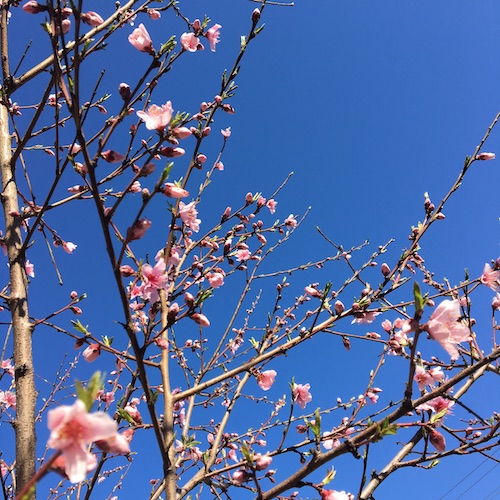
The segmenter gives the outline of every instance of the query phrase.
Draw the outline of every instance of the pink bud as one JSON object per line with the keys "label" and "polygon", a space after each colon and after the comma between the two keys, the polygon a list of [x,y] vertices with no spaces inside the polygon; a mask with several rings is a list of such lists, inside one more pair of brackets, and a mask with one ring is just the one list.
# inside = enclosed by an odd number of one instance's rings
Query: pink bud
{"label": "pink bud", "polygon": [[249,473],[244,470],[236,470],[232,475],[232,479],[233,483],[237,485],[241,485],[246,482],[247,482],[250,476]]}
{"label": "pink bud", "polygon": [[119,88],[119,93],[121,97],[124,101],[128,101],[130,99],[131,95],[131,90],[129,85],[125,83],[120,83]]}
{"label": "pink bud", "polygon": [[185,154],[185,150],[181,148],[177,147],[163,147],[159,152],[160,155],[173,158],[173,157],[177,157],[181,156]]}
{"label": "pink bud", "polygon": [[30,14],[37,14],[39,13],[47,10],[46,6],[40,5],[37,1],[33,0],[30,0],[22,6],[23,11]]}
{"label": "pink bud", "polygon": [[231,127],[227,127],[226,129],[222,129],[221,132],[221,133],[224,138],[224,139],[228,139],[230,137],[231,133]]}
{"label": "pink bud", "polygon": [[255,460],[254,464],[256,470],[261,471],[267,469],[272,462],[272,458],[268,455],[257,455],[259,456],[255,456]]}
{"label": "pink bud", "polygon": [[78,293],[76,291],[72,291],[70,294],[71,301],[72,300],[76,300],[78,297]]}
{"label": "pink bud", "polygon": [[145,235],[146,231],[150,228],[152,223],[147,219],[143,218],[135,222],[127,231],[127,241],[132,241],[140,239]]}
{"label": "pink bud", "polygon": [[257,23],[259,20],[261,16],[261,13],[259,9],[257,7],[252,13],[252,21],[255,23]]}
{"label": "pink bud", "polygon": [[343,313],[345,309],[345,307],[343,303],[339,300],[337,300],[334,305],[334,309],[336,314],[339,315]]}
{"label": "pink bud", "polygon": [[246,194],[245,199],[246,204],[248,204],[252,203],[253,199],[253,196],[251,192],[250,192]]}
{"label": "pink bud", "polygon": [[204,315],[200,313],[194,313],[191,317],[192,321],[193,320],[199,325],[203,327],[209,327],[210,323],[207,317]]}
{"label": "pink bud", "polygon": [[186,127],[178,127],[171,130],[172,135],[177,138],[182,140],[188,137],[192,134],[191,130]]}
{"label": "pink bud", "polygon": [[444,437],[441,433],[434,429],[430,429],[429,432],[429,438],[431,443],[438,452],[444,452],[446,448],[446,442]]}
{"label": "pink bud", "polygon": [[495,159],[495,154],[493,153],[488,152],[485,152],[478,154],[476,157],[477,160],[491,160]]}
{"label": "pink bud", "polygon": [[153,9],[148,9],[148,12],[147,10],[149,17],[153,20],[157,20],[161,18],[161,12],[157,10]]}
{"label": "pink bud", "polygon": [[209,135],[211,131],[211,128],[207,126],[208,127],[205,127],[202,131],[202,137],[205,137]]}
{"label": "pink bud", "polygon": [[189,192],[181,187],[176,185],[173,183],[166,183],[163,189],[163,194],[164,194],[169,197],[178,199],[189,196]]}
{"label": "pink bud", "polygon": [[194,305],[194,301],[195,301],[194,297],[191,293],[187,292],[186,292],[184,296],[184,300],[186,304],[189,308],[192,308]]}
{"label": "pink bud", "polygon": [[143,24],[140,24],[138,28],[137,28],[129,35],[128,39],[131,44],[140,51],[152,54],[154,51],[152,41],[150,37],[148,32]]}
{"label": "pink bud", "polygon": [[386,277],[390,274],[391,270],[387,263],[383,263],[380,268],[382,273],[384,277]]}
{"label": "pink bud", "polygon": [[121,266],[120,267],[120,272],[123,277],[129,277],[136,274],[134,270],[131,266],[127,265],[123,265]]}
{"label": "pink bud", "polygon": [[125,155],[122,154],[112,150],[108,150],[101,153],[101,157],[110,163],[118,163],[122,162],[125,158]]}
{"label": "pink bud", "polygon": [[99,357],[101,348],[100,348],[99,344],[95,343],[89,346],[84,350],[83,355],[84,359],[88,362],[92,362]]}
{"label": "pink bud", "polygon": [[80,19],[85,23],[89,25],[94,27],[99,26],[104,23],[104,21],[102,17],[97,13],[93,11],[89,11],[81,14]]}

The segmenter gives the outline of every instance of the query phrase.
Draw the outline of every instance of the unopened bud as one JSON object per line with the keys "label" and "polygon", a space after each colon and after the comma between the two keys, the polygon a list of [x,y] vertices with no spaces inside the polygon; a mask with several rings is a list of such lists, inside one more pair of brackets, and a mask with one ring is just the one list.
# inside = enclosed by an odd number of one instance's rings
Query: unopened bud
{"label": "unopened bud", "polygon": [[255,23],[257,23],[259,20],[261,16],[261,13],[259,9],[257,7],[252,13],[252,21]]}

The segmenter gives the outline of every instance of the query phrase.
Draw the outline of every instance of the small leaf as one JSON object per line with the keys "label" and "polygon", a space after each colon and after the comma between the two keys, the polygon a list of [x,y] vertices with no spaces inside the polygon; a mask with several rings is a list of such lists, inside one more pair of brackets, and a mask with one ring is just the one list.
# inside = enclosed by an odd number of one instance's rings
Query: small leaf
{"label": "small leaf", "polygon": [[99,391],[103,387],[104,383],[105,375],[98,371],[94,373],[94,374],[87,385],[87,387],[84,387],[81,382],[77,381],[76,382],[77,397],[84,403],[88,411],[90,411],[93,405]]}
{"label": "small leaf", "polygon": [[327,473],[325,477],[321,483],[322,485],[326,485],[330,483],[335,477],[336,476],[336,472],[334,468],[332,466],[332,469],[327,470]]}
{"label": "small leaf", "polygon": [[421,317],[423,312],[424,304],[424,300],[421,293],[420,288],[417,282],[414,282],[413,292],[414,296],[415,304],[415,312],[417,317]]}
{"label": "small leaf", "polygon": [[89,335],[88,329],[88,325],[84,327],[80,321],[78,319],[77,321],[71,320],[71,322],[73,326],[74,329],[83,334],[87,336],[88,335]]}

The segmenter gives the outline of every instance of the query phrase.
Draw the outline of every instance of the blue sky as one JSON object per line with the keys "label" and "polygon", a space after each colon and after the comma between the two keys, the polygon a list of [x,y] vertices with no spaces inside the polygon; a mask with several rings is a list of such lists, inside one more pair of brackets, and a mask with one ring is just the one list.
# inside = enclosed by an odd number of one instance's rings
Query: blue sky
{"label": "blue sky", "polygon": [[[369,239],[372,246],[351,261],[360,266],[377,247],[395,237],[386,259],[396,258],[407,245],[410,227],[423,218],[423,193],[427,191],[436,205],[457,177],[466,155],[471,154],[499,109],[498,82],[500,78],[498,17],[500,8],[495,1],[455,2],[337,1],[299,0],[293,8],[267,6],[262,18],[266,28],[250,46],[237,81],[239,87],[232,102],[237,115],[219,114],[212,130],[233,127],[223,160],[226,167],[199,206],[203,225],[215,222],[226,206],[239,206],[248,190],[269,196],[292,170],[294,175],[280,194],[277,218],[303,213],[311,206],[309,217],[282,250],[269,263],[281,269],[335,253],[314,229],[318,225],[330,239],[349,248]],[[498,221],[498,161],[475,163],[461,189],[445,210],[446,219],[433,227],[423,242],[422,255],[438,280],[447,277],[454,284],[462,279],[467,266],[472,277],[480,276],[484,263],[499,256]],[[120,336],[119,309],[113,301],[111,275],[103,256],[104,242],[92,232],[92,208],[77,204],[52,220],[63,238],[79,244],[74,256],[57,254],[66,285],[59,287],[46,255],[34,259],[37,273],[30,290],[35,316],[57,302],[63,304],[73,287],[88,294],[82,322],[101,334]],[[158,99],[172,101],[175,110],[192,111],[202,101],[210,101],[218,91],[222,70],[231,65],[239,49],[240,36],[248,31],[250,14],[257,4],[241,0],[179,2],[184,14],[192,19],[206,15],[222,26],[221,39],[214,54],[208,50],[184,56],[157,90]],[[327,406],[339,396],[346,399],[362,392],[377,358],[376,350],[357,343],[347,356],[340,343],[326,337],[271,366],[280,373],[272,398],[284,393],[293,375],[298,383],[312,383],[313,405]],[[488,498],[500,485],[492,472],[466,494],[466,489],[494,465],[479,456],[471,459],[448,459],[431,471],[404,470],[388,479],[374,497],[390,500],[400,498],[442,498],[463,476],[479,468],[446,498]],[[113,94],[105,105],[112,115],[121,103],[116,90],[122,80],[131,84],[148,61],[145,55],[133,50],[126,40],[132,28],[122,28],[105,51],[87,63],[89,83],[104,68],[102,91]],[[49,52],[49,43],[39,28],[40,16],[28,16],[17,9],[10,24],[13,34],[22,22],[22,37],[11,39],[13,56],[21,54],[29,35],[35,39],[23,69]],[[64,351],[73,357],[71,340],[40,329],[34,344],[45,356],[48,344],[52,362],[39,361],[41,375],[50,379]],[[316,272],[294,275],[288,297],[292,298],[311,282],[341,284],[346,274],[345,266],[336,264]],[[331,488],[356,492],[362,466],[349,457],[334,464],[339,471]],[[143,19],[157,47],[174,33],[178,36],[185,30],[181,22],[170,17],[168,23]],[[489,339],[488,317],[492,292],[485,289],[478,292],[473,316],[484,323],[484,336]],[[476,398],[487,412],[498,406],[498,384],[494,387],[480,383]],[[136,243],[152,256],[164,242],[165,227],[156,224],[149,241]],[[394,358],[385,366],[377,385],[392,384],[402,372],[399,358]],[[219,302],[214,299],[208,311],[222,324],[232,292],[221,290]],[[386,446],[382,444],[371,467],[380,469],[396,448],[397,437]],[[37,102],[37,89],[31,85],[14,97],[20,104]],[[42,183],[48,159],[39,152],[36,177]],[[498,153],[499,131],[494,130],[484,149]],[[114,6],[89,1],[88,8],[108,15]],[[109,371],[109,359],[102,357],[90,367]],[[217,153],[221,141],[213,139],[205,152],[210,156]],[[79,180],[71,171],[59,194]],[[118,134],[109,145],[119,151],[124,135]],[[84,377],[92,370],[79,365],[75,376]],[[381,405],[392,397],[389,390],[381,394]],[[126,498],[135,490],[129,477]],[[191,179],[193,192],[203,177]],[[106,118],[95,114],[95,127]],[[379,271],[372,271],[374,284]]]}

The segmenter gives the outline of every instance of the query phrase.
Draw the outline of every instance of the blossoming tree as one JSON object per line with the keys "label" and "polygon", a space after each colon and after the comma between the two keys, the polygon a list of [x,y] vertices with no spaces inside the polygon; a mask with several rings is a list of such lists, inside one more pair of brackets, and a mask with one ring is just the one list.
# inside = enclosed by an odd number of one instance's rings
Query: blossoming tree
{"label": "blossoming tree", "polygon": [[[500,260],[485,264],[482,276],[466,277],[458,284],[438,280],[425,266],[421,247],[428,231],[444,219],[444,208],[475,162],[494,160],[494,154],[482,150],[499,116],[465,162],[448,194],[436,205],[425,195],[421,222],[411,229],[407,248],[391,261],[385,258],[390,243],[380,246],[356,267],[351,257],[364,254],[366,244],[347,248],[320,234],[331,247],[329,256],[279,271],[266,264],[299,228],[305,216],[279,214],[279,198],[288,180],[268,195],[241,192],[239,207],[203,207],[213,185],[224,182],[223,154],[231,139],[232,100],[244,55],[261,32],[266,11],[286,4],[263,1],[241,5],[249,30],[238,42],[236,58],[224,73],[216,94],[194,96],[196,106],[182,108],[168,93],[178,65],[189,65],[195,52],[218,50],[222,26],[201,15],[190,17],[178,2],[129,1],[91,11],[86,0],[71,3],[3,0],[1,11],[2,96],[0,108],[0,158],[4,228],[1,241],[10,273],[2,285],[4,342],[0,394],[1,419],[13,424],[16,446],[7,426],[2,426],[1,467],[4,498],[59,498],[118,498],[122,489],[125,498],[276,498],[369,499],[384,480],[402,468],[431,468],[450,455],[491,454],[499,439],[500,414],[484,414],[475,407],[474,392],[479,379],[499,375],[496,311],[500,310]],[[295,355],[315,360],[308,350],[328,347],[339,359],[355,345],[363,345],[373,364],[363,385],[354,384],[347,399],[335,398],[326,407],[314,403],[322,389],[309,381],[308,363],[293,362]],[[42,20],[46,43],[35,50],[45,58],[24,69],[31,55],[23,27],[30,14]],[[485,286],[492,290],[491,325],[476,323],[471,316],[472,294]],[[354,491],[333,468],[342,456],[351,457],[361,471]],[[129,59],[112,90],[102,67],[111,57]],[[344,269],[344,279],[327,279],[327,265]],[[398,376],[381,387],[381,372],[389,370]],[[90,302],[100,287],[106,291],[106,301]],[[78,350],[75,359],[63,358],[71,346]],[[20,62],[13,59],[12,42],[20,49]],[[393,455],[382,463],[379,448]],[[297,271],[315,272],[318,282]],[[490,340],[476,332],[490,328]]]}

